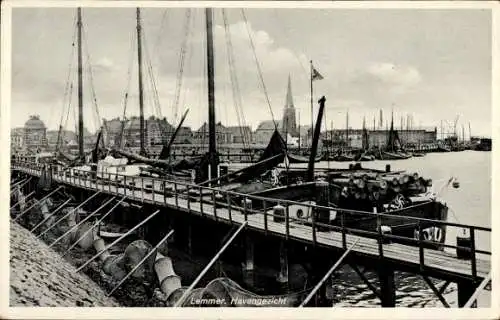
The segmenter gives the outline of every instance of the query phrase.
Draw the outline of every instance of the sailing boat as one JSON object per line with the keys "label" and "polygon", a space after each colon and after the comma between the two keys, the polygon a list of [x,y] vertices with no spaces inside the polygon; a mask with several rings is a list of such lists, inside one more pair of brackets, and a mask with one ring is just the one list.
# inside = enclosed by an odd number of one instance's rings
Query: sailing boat
{"label": "sailing boat", "polygon": [[401,151],[401,142],[398,133],[394,128],[394,122],[393,113],[391,113],[391,124],[390,129],[388,133],[388,141],[385,150],[381,150],[379,153],[380,160],[399,160],[408,159],[412,156]]}

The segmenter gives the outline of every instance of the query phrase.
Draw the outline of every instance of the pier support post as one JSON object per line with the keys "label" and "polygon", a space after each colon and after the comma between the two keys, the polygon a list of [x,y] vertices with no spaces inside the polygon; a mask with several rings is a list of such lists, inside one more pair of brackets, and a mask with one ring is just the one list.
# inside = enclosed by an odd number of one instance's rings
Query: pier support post
{"label": "pier support post", "polygon": [[187,250],[189,255],[192,255],[193,251],[192,244],[192,228],[191,224],[188,224],[187,235]]}
{"label": "pier support post", "polygon": [[396,293],[395,295],[396,290],[394,276],[394,271],[389,265],[381,263],[378,273],[380,285],[381,303],[382,307],[395,307],[396,301]]}
{"label": "pier support post", "polygon": [[254,279],[255,260],[254,249],[255,245],[251,237],[247,234],[245,237],[245,262],[243,268],[243,279],[246,284],[252,287],[254,286],[255,278]]}
{"label": "pier support post", "polygon": [[288,270],[288,255],[287,244],[283,239],[280,243],[279,253],[280,267],[280,271],[278,275],[277,280],[285,290],[288,288],[289,277]]}
{"label": "pier support post", "polygon": [[[462,281],[457,281],[457,286],[458,304],[459,308],[460,308],[464,307],[467,302],[475,292],[477,286],[475,285],[473,281],[464,280]],[[475,303],[470,307],[477,307],[477,303]]]}
{"label": "pier support post", "polygon": [[246,256],[245,267],[245,271],[253,271],[254,269],[254,244],[250,236],[246,234],[245,241],[245,249],[246,253],[245,258]]}

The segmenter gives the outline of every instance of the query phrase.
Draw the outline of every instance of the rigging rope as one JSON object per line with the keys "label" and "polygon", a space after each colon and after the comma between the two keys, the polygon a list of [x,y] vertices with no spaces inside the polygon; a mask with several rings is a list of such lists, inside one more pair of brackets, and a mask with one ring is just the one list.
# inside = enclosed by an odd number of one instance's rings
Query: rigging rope
{"label": "rigging rope", "polygon": [[[97,100],[97,96],[95,90],[91,60],[90,53],[88,49],[88,43],[86,29],[82,25],[82,31],[85,50],[87,60],[86,61],[87,71],[89,83],[90,92],[93,105],[95,113],[92,115],[95,117],[94,120],[95,130],[98,131],[101,126],[101,119]],[[106,132],[108,131],[107,124],[103,123],[104,128]]]}
{"label": "rigging rope", "polygon": [[241,12],[250,41],[252,51],[256,65],[257,66],[260,83],[260,84],[265,95],[266,101],[268,105],[271,115],[275,130],[278,130],[278,126],[275,119],[266,87],[264,81],[259,61],[256,54],[256,51],[249,27],[247,18],[245,13],[245,9],[241,8]]}
{"label": "rigging rope", "polygon": [[134,54],[136,47],[136,32],[133,32],[132,39],[128,70],[127,71],[127,83],[124,95],[123,106],[123,111],[122,118],[120,122],[120,127],[117,138],[114,145],[118,148],[122,148],[123,144],[123,135],[125,127],[126,121],[126,112],[127,108],[131,82],[132,71],[134,60],[135,55]]}
{"label": "rigging rope", "polygon": [[240,133],[242,137],[244,148],[248,148],[248,143],[252,137],[248,137],[248,133],[245,129],[246,124],[246,120],[242,108],[242,103],[240,90],[234,60],[234,54],[229,26],[225,9],[222,9],[226,41],[227,55],[228,62],[229,68],[230,78],[232,85],[231,87],[233,96],[233,101],[235,105],[237,120],[239,125]]}
{"label": "rigging rope", "polygon": [[[152,94],[152,104],[153,114],[157,116],[160,120],[162,119],[161,106],[159,98],[159,94],[157,89],[157,85],[156,85],[154,72],[148,49],[147,50],[146,38],[143,34],[143,40],[145,56],[144,62],[146,63],[146,67],[148,74],[149,83],[151,88]],[[166,129],[162,121],[158,121],[159,128],[162,136],[164,136]]]}
{"label": "rigging rope", "polygon": [[66,103],[70,103],[71,95],[69,90],[72,84],[71,79],[72,81],[73,68],[75,52],[76,51],[75,42],[77,34],[77,15],[76,12],[74,16],[73,29],[72,44],[72,48],[70,56],[70,62],[68,68],[68,72],[66,80],[62,104],[62,109],[61,116],[59,121],[58,132],[56,143],[56,153],[60,148],[62,143],[61,138],[62,133],[63,129],[63,121],[66,108]]}
{"label": "rigging rope", "polygon": [[182,86],[184,68],[186,49],[190,32],[191,20],[191,8],[186,9],[184,28],[184,36],[183,40],[179,54],[178,69],[176,84],[175,94],[172,106],[173,113],[173,123],[177,122],[180,91]]}
{"label": "rigging rope", "polygon": [[[310,79],[309,80],[310,75],[308,69],[304,65],[294,50],[291,50],[294,56],[297,60],[304,74],[309,81]],[[287,32],[287,28],[282,26],[282,25],[278,23],[275,25],[278,25],[282,30],[284,34],[287,38],[292,38],[292,36]],[[279,19],[277,11],[276,7],[275,9],[274,7],[273,12],[275,17],[275,21],[278,21]]]}

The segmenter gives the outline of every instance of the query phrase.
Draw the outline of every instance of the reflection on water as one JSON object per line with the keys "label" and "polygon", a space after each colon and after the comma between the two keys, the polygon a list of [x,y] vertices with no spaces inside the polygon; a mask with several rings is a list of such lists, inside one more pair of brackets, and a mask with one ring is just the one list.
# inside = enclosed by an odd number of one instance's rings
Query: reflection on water
{"label": "reflection on water", "polygon": [[[491,152],[464,151],[451,153],[432,153],[422,157],[396,161],[377,161],[362,163],[363,167],[383,170],[386,164],[391,164],[391,170],[405,170],[418,173],[433,180],[434,191],[440,190],[450,177],[456,177],[460,183],[460,188],[455,189],[450,186],[439,193],[440,198],[446,202],[451,209],[447,221],[486,227],[491,227]],[[336,273],[335,280],[333,285],[337,302],[333,306],[356,307],[368,307],[380,305],[380,301],[373,293],[359,278],[355,272],[348,267],[344,267]],[[415,275],[396,271],[397,305],[403,307],[443,307],[440,302],[422,278]],[[484,232],[477,232],[476,243],[478,248],[487,251],[491,250],[491,242],[490,233]],[[456,306],[456,284],[450,284],[443,294],[450,305]],[[455,228],[447,228],[447,244],[456,245],[456,235],[462,231]],[[320,162],[316,167],[331,168],[348,168],[348,163]],[[490,303],[490,292],[486,291],[479,296],[478,307],[488,307]],[[376,274],[368,272],[367,277],[378,288],[378,282]],[[439,286],[444,282],[439,280],[432,281]]]}

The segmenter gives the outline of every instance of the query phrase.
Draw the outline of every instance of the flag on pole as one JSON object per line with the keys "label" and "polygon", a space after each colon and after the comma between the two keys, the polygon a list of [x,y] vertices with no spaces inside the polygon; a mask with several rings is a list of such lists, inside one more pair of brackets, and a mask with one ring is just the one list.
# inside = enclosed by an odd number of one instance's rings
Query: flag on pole
{"label": "flag on pole", "polygon": [[312,81],[317,80],[321,80],[325,78],[313,67],[312,68],[311,77]]}

